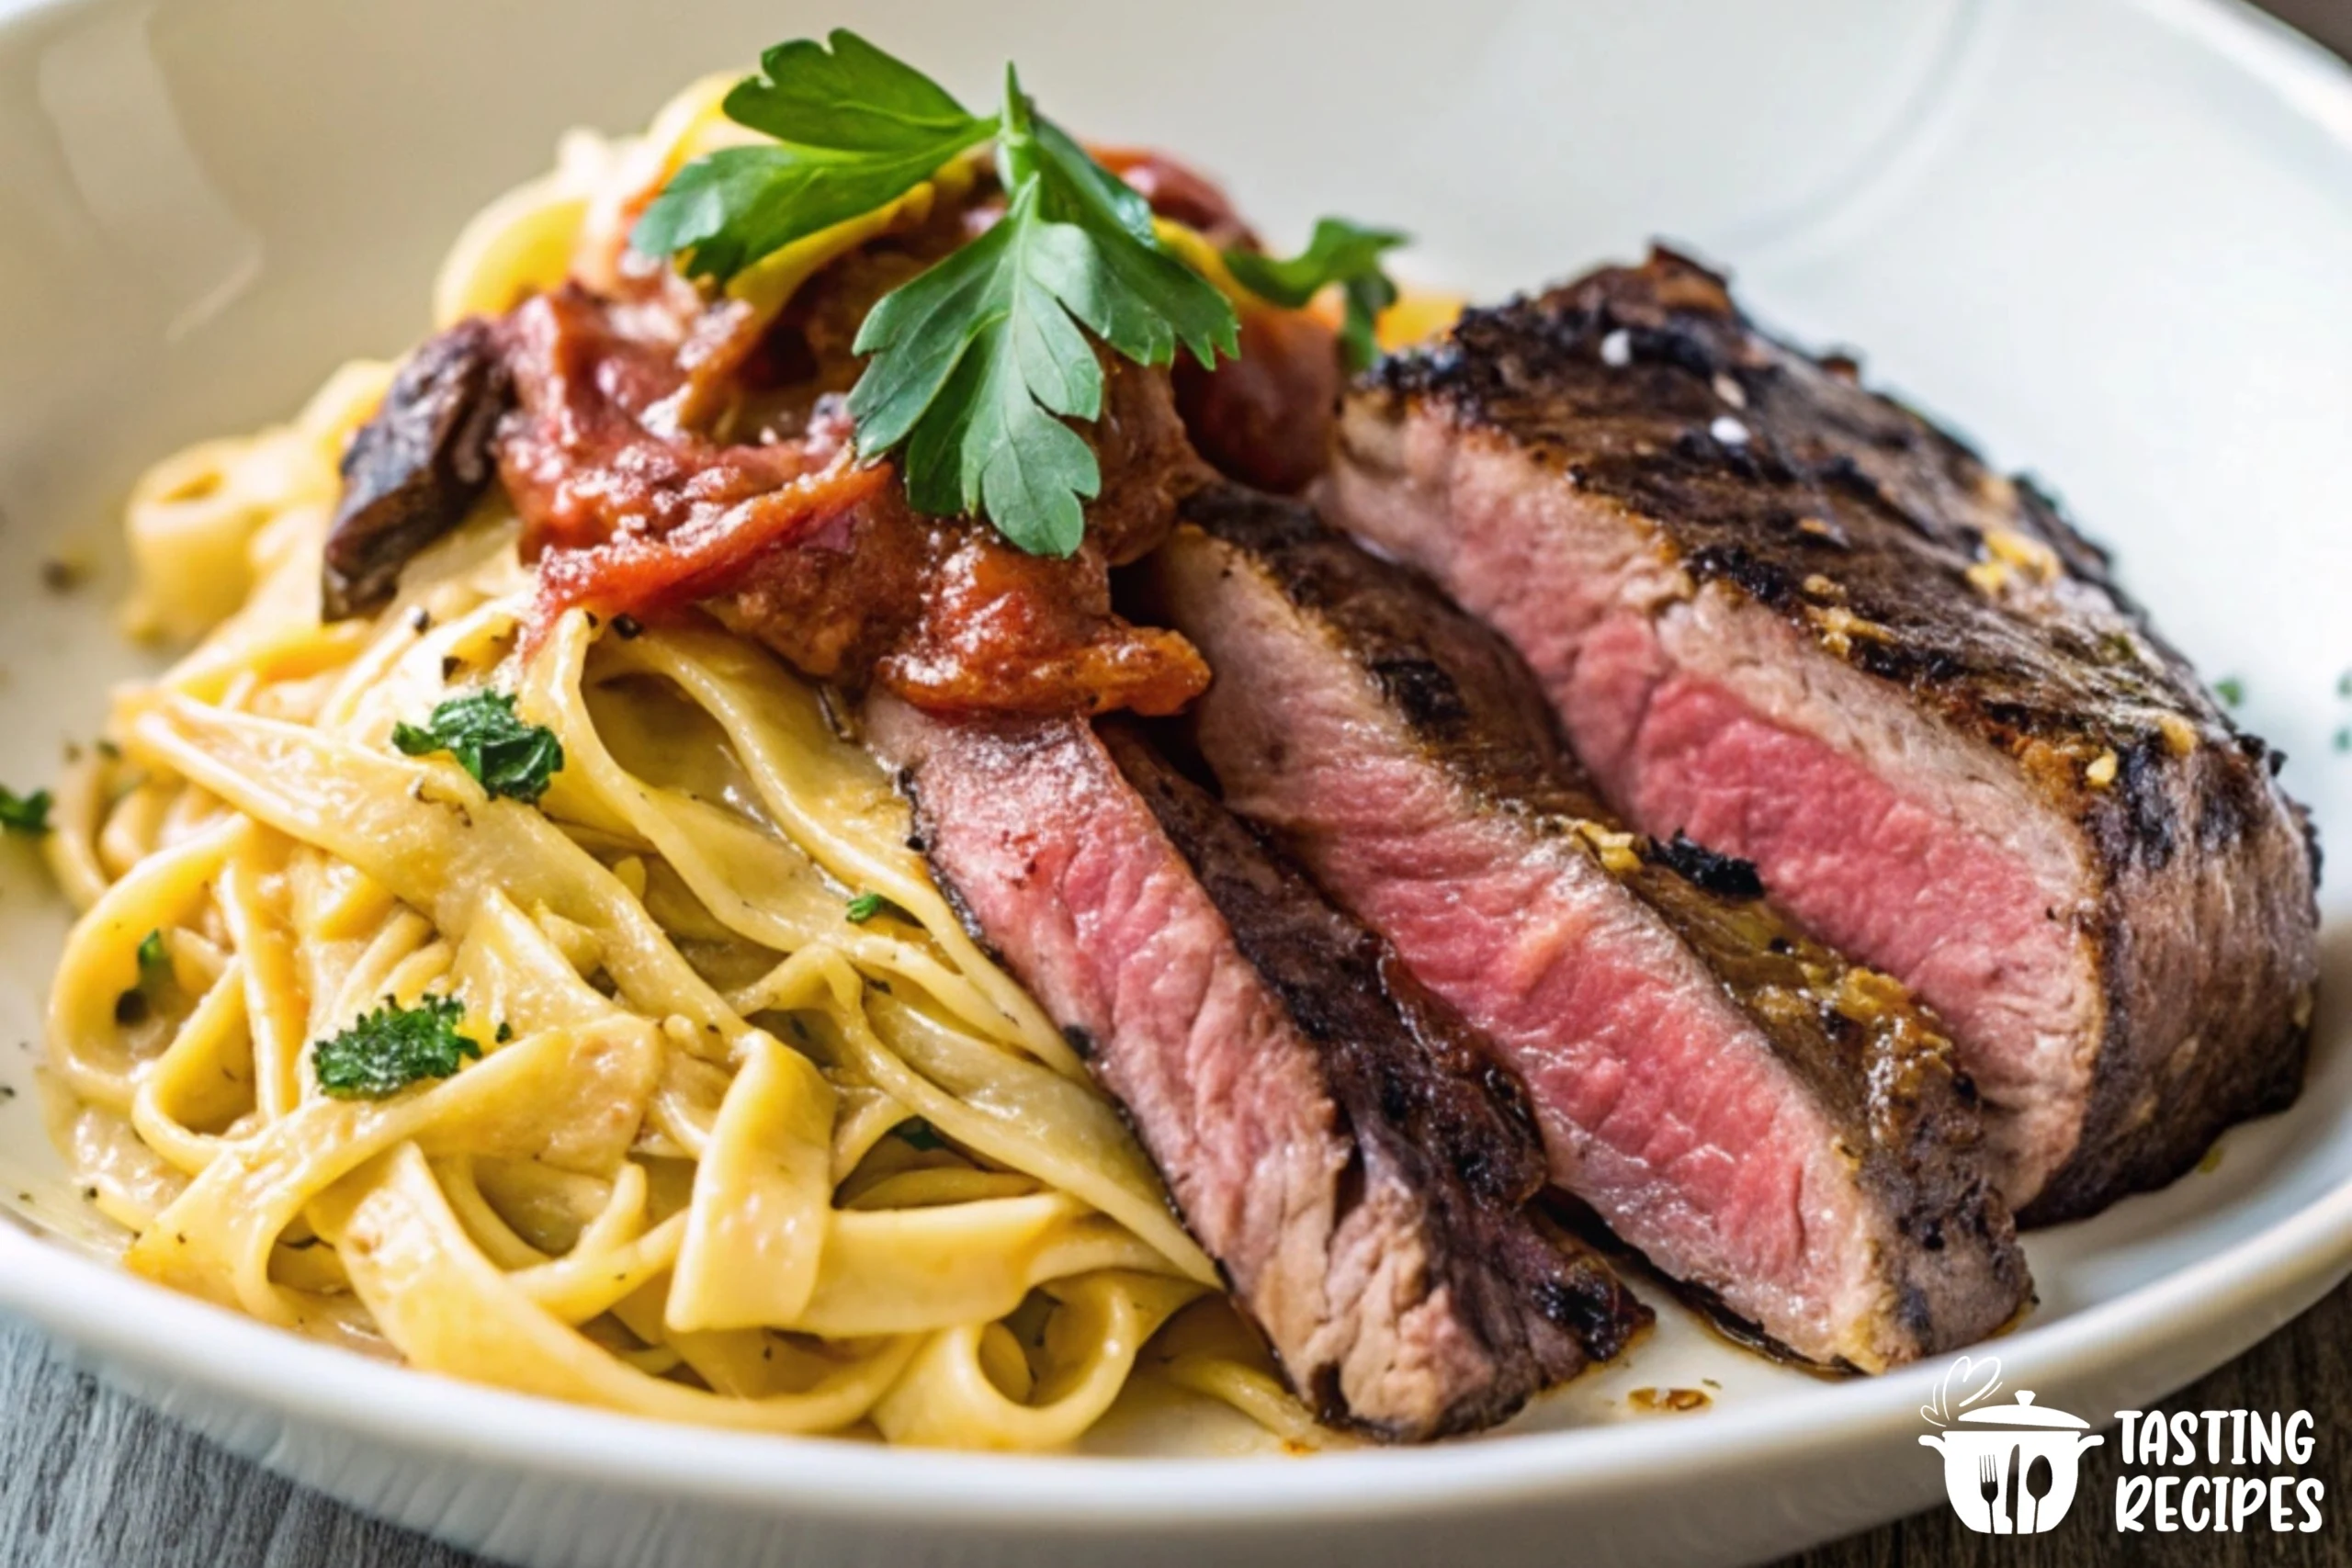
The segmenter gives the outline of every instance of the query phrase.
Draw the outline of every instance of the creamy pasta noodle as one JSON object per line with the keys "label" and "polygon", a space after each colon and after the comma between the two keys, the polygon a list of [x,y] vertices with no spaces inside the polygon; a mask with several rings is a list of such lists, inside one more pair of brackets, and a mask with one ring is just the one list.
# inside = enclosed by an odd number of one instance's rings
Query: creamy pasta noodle
{"label": "creamy pasta noodle", "polygon": [[[1090,1429],[1144,1366],[1304,1441],[1318,1430],[1273,1378],[1119,1114],[1040,1009],[968,938],[910,842],[910,813],[877,764],[839,734],[824,690],[711,623],[639,626],[573,607],[526,637],[534,588],[511,505],[493,485],[468,522],[406,566],[395,602],[366,619],[322,620],[318,582],[345,443],[381,401],[394,367],[360,362],[341,368],[290,423],[172,456],[141,480],[129,508],[137,631],[196,642],[164,676],[117,694],[107,740],[60,792],[52,863],[83,912],[54,984],[49,1062],[61,1141],[142,1276],[278,1325],[459,1378],[643,1416],[768,1432],[876,1432],[892,1442],[1020,1450],[1065,1446]],[[435,291],[439,322],[501,310],[615,255],[628,198],[730,137],[717,81],[689,90],[638,140],[566,139],[558,171],[496,201],[464,232]],[[447,751],[409,754],[393,737],[450,699],[495,689],[562,749],[537,802],[495,797]],[[317,1049],[382,1010],[419,1010],[439,998],[475,1060],[379,1100],[322,1090]],[[770,310],[801,276],[869,231],[853,224],[763,272]]]}

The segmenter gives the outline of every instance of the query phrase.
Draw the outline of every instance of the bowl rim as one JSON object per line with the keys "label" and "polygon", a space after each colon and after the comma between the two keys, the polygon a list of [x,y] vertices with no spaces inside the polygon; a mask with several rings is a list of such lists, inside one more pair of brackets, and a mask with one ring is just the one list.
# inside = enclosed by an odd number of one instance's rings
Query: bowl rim
{"label": "bowl rim", "polygon": [[[422,1452],[478,1457],[625,1489],[850,1517],[913,1510],[944,1520],[1141,1526],[1170,1529],[1279,1521],[1287,1526],[1396,1517],[1520,1500],[1603,1494],[1657,1476],[1790,1458],[1791,1401],[1772,1400],[1719,1409],[1702,1422],[1644,1422],[1511,1435],[1423,1449],[1351,1449],[1290,1463],[1264,1456],[1163,1459],[960,1453],[675,1425],[458,1382],[300,1338],[39,1237],[14,1217],[0,1226],[0,1309],[19,1312],[74,1348],[235,1401]],[[2037,1382],[2113,1379],[2172,1344],[2220,1341],[2222,1325],[2279,1316],[2275,1303],[2304,1304],[2352,1271],[2352,1182],[2346,1182],[2244,1240],[2147,1285],[2001,1341],[2005,1359],[2033,1359]],[[1908,1441],[1945,1371],[1941,1358],[1880,1377],[1825,1388],[1803,1399],[1804,1442]]]}
{"label": "bowl rim", "polygon": [[[1602,1494],[1660,1475],[1790,1459],[1791,1414],[1781,1399],[1717,1409],[1704,1422],[1645,1422],[1520,1434],[1418,1450],[1351,1449],[1300,1463],[1250,1458],[1117,1458],[896,1450],[833,1438],[746,1433],[660,1422],[422,1373],[299,1337],[151,1282],[38,1235],[19,1215],[0,1208],[0,1311],[21,1314],[62,1345],[234,1402],[426,1454],[473,1457],[624,1489],[830,1517],[922,1514],[939,1523],[1144,1527],[1178,1531],[1258,1523],[1355,1523],[1517,1501]],[[2038,1381],[2129,1382],[2130,1368],[2166,1347],[2220,1341],[2212,1331],[2230,1324],[2281,1318],[2278,1303],[2301,1307],[2352,1272],[2352,1181],[2344,1181],[2250,1235],[2161,1279],[2000,1341],[2005,1356],[2033,1359]],[[2352,69],[2293,28],[2241,0],[2106,0],[2188,36],[2245,71],[2352,154]],[[1943,1358],[1804,1397],[1804,1446],[1910,1438],[1944,1368]],[[0,0],[0,43],[108,0]]]}

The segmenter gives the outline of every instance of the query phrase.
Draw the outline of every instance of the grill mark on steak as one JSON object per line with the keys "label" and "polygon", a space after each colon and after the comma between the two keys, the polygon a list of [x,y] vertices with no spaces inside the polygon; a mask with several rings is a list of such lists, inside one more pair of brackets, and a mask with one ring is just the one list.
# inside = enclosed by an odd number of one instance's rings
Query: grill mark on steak
{"label": "grill mark on steak", "polygon": [[[1422,981],[1487,1033],[1528,1082],[1550,1141],[1553,1176],[1667,1270],[1699,1284],[1804,1358],[1873,1371],[1982,1337],[2010,1318],[2029,1290],[2010,1220],[1983,1168],[1973,1097],[1936,1023],[1886,976],[1854,967],[1790,927],[1747,887],[1754,870],[1697,847],[1631,840],[1561,749],[1533,683],[1504,646],[1414,577],[1325,532],[1303,508],[1225,490],[1191,498],[1179,531],[1148,565],[1142,596],[1208,655],[1214,680],[1198,711],[1194,739],[1236,807],[1281,840],[1344,908],[1379,931]],[[1777,1235],[1749,1255],[1748,1222]]]}
{"label": "grill mark on steak", "polygon": [[1303,878],[1126,727],[1065,719],[946,720],[879,694],[867,703],[867,735],[908,788],[935,876],[968,922],[1074,1041],[1165,1177],[1182,1216],[1266,1336],[1293,1387],[1328,1420],[1393,1440],[1421,1440],[1505,1420],[1536,1391],[1621,1349],[1649,1316],[1589,1249],[1540,1231],[1527,1206],[1544,1172],[1524,1095],[1459,1020],[1397,969],[1375,938],[1329,907]]}
{"label": "grill mark on steak", "polygon": [[1329,497],[1337,522],[1424,571],[1519,647],[1600,784],[1639,825],[1755,862],[1773,897],[1837,942],[1900,974],[1945,1015],[1989,1100],[2005,1189],[2030,1222],[2073,1218],[2184,1172],[2227,1124],[2290,1100],[2300,1080],[2316,980],[2316,848],[2304,817],[2272,783],[2269,748],[2240,732],[2114,580],[2109,561],[2030,481],[2007,479],[1915,412],[1860,387],[1850,360],[1814,360],[1759,333],[1737,312],[1720,276],[1661,250],[1644,267],[1607,269],[1539,297],[1470,313],[1442,344],[1386,362],[1351,392]]}

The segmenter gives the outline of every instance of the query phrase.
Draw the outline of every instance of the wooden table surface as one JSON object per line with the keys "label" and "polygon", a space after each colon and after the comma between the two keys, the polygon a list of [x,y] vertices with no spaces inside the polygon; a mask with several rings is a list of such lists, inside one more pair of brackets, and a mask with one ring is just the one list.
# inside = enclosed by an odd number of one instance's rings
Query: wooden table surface
{"label": "wooden table surface", "polygon": [[[480,1568],[481,1561],[359,1516],[323,1497],[295,1487],[176,1429],[133,1403],[61,1366],[37,1337],[0,1320],[0,1568]],[[1782,1568],[1888,1568],[1916,1563],[2014,1568],[2339,1568],[2352,1561],[2352,1284],[2347,1284],[2290,1326],[2164,1405],[2166,1410],[2313,1411],[2321,1441],[2306,1473],[2324,1481],[2328,1527],[2316,1534],[2132,1535],[2062,1527],[2046,1537],[1978,1537],[1944,1507],[1794,1558]],[[2267,8],[2352,56],[2352,0],[2265,0]],[[2119,1461],[2112,1441],[2086,1456],[2083,1488],[2109,1494]]]}

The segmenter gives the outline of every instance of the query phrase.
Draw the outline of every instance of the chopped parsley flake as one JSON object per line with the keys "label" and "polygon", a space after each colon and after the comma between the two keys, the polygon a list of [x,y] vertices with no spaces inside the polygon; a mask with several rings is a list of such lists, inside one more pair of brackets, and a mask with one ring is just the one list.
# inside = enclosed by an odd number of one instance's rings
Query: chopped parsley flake
{"label": "chopped parsley flake", "polygon": [[845,917],[851,923],[862,925],[885,913],[902,919],[912,919],[902,908],[880,894],[866,892],[858,895],[848,901],[844,910]]}
{"label": "chopped parsley flake", "polygon": [[0,829],[11,833],[30,837],[45,836],[51,829],[49,816],[52,803],[51,794],[46,789],[37,790],[28,795],[20,796],[5,786],[0,786]]}
{"label": "chopped parsley flake", "polygon": [[519,719],[513,694],[486,690],[443,701],[435,709],[427,726],[396,725],[392,739],[397,749],[411,757],[447,751],[493,797],[508,797],[529,804],[537,802],[564,764],[563,748],[551,730]]}
{"label": "chopped parsley flake", "polygon": [[2225,705],[2233,708],[2242,705],[2245,700],[2245,693],[2244,683],[2237,676],[2226,676],[2217,681],[2214,685],[2215,694]]}
{"label": "chopped parsley flake", "polygon": [[424,997],[413,1008],[402,1008],[388,996],[379,1010],[362,1016],[348,1029],[314,1045],[313,1057],[320,1089],[332,1098],[380,1100],[423,1080],[446,1078],[457,1073],[464,1061],[482,1056],[479,1043],[457,1032],[464,1012],[462,1002],[451,997]]}
{"label": "chopped parsley flake", "polygon": [[129,1027],[144,1021],[152,1014],[157,995],[173,978],[172,963],[160,929],[150,931],[140,942],[136,951],[138,979],[134,987],[119,994],[113,1014],[118,1023]]}

